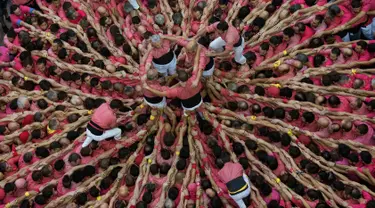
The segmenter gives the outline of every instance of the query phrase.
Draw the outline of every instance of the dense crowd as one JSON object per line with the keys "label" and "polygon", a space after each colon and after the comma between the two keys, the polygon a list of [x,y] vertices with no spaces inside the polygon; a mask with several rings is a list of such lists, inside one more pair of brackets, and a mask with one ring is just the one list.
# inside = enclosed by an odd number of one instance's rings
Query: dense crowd
{"label": "dense crowd", "polygon": [[[375,137],[374,133],[375,123],[375,0],[369,0],[90,0],[14,0],[7,11],[7,1],[0,0],[0,22],[5,33],[4,46],[0,46],[0,207],[11,208],[75,208],[80,207],[115,208],[250,207],[285,208],[298,207],[325,208],[332,207],[375,208]],[[9,20],[12,24],[9,29],[4,22]]]}

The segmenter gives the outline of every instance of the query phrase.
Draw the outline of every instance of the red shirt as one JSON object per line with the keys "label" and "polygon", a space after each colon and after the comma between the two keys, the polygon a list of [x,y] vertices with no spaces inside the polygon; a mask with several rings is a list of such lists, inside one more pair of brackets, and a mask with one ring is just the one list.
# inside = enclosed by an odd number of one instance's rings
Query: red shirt
{"label": "red shirt", "polygon": [[163,39],[161,48],[153,48],[149,54],[146,61],[146,65],[147,63],[151,63],[153,58],[159,58],[166,54],[171,50],[170,41],[168,40]]}
{"label": "red shirt", "polygon": [[19,20],[23,21],[26,17],[26,14],[31,14],[34,10],[34,9],[27,6],[20,5],[19,7],[20,13],[20,15],[10,14],[10,18],[13,26],[19,26]]}
{"label": "red shirt", "polygon": [[77,10],[77,15],[76,19],[72,20],[73,19],[69,19],[70,22],[74,24],[78,24],[82,19],[82,18],[86,17],[86,13],[85,12],[81,10]]}
{"label": "red shirt", "polygon": [[375,10],[375,1],[371,0],[362,0],[362,5],[363,3],[362,10],[362,11],[366,11],[364,12]]}
{"label": "red shirt", "polygon": [[[228,50],[232,50],[235,44],[239,41],[241,37],[237,29],[231,25],[230,24],[228,30],[224,33],[219,36],[226,42],[226,44],[225,48]],[[217,31],[217,25],[220,23],[218,22],[215,23],[211,25],[206,28],[206,31],[210,33],[211,32]]]}
{"label": "red shirt", "polygon": [[116,121],[117,121],[116,115],[112,109],[110,107],[108,103],[104,103],[96,109],[91,119],[94,123],[100,126],[101,128],[106,129],[111,129],[115,127],[117,123]]}
{"label": "red shirt", "polygon": [[200,82],[199,81],[197,87],[194,88],[191,86],[194,80],[196,79],[197,75],[197,70],[193,71],[192,77],[191,77],[187,80],[185,88],[180,86],[181,87],[169,88],[167,91],[166,89],[167,97],[170,97],[168,98],[176,97],[182,100],[185,100],[190,98],[199,93],[202,87],[202,83]]}
{"label": "red shirt", "polygon": [[238,163],[227,162],[224,166],[218,173],[219,178],[223,183],[227,183],[234,179],[235,179],[242,176],[244,171],[242,166]]}
{"label": "red shirt", "polygon": [[303,34],[301,34],[301,38],[300,43],[303,42],[311,37],[315,34],[315,31],[308,26],[305,26],[305,30]]}

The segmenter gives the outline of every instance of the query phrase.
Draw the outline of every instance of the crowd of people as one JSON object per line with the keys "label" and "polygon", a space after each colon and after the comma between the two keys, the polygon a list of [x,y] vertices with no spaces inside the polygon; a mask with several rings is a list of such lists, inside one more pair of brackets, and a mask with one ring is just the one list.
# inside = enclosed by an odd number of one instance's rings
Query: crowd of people
{"label": "crowd of people", "polygon": [[[375,208],[375,137],[374,133],[375,123],[375,0],[127,0],[13,0],[8,11],[6,1],[0,1],[0,22],[5,33],[4,46],[0,46],[0,193],[0,207],[11,208],[52,207],[140,208],[249,207],[286,208],[297,207],[326,208],[330,207]],[[10,29],[5,25],[6,20],[11,22]]]}

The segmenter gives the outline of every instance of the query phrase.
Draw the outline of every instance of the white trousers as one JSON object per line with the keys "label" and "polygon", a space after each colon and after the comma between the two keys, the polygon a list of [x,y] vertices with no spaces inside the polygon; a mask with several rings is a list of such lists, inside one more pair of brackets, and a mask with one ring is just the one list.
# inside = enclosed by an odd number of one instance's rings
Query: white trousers
{"label": "white trousers", "polygon": [[158,72],[164,76],[172,75],[176,73],[177,61],[175,54],[171,62],[167,64],[163,65],[162,65],[157,64],[153,62],[152,61],[153,65]]}
{"label": "white trousers", "polygon": [[[243,37],[241,37],[242,39],[242,43],[240,46],[236,47],[233,48],[234,52],[234,58],[237,63],[242,64],[246,63],[246,59],[243,55],[244,45],[245,42]],[[209,48],[213,50],[218,52],[222,52],[223,51],[223,47],[227,44],[226,43],[220,36],[210,43]]]}
{"label": "white trousers", "polygon": [[215,67],[215,64],[214,64],[211,69],[207,70],[208,71],[203,71],[202,76],[205,77],[209,77],[213,75]]}
{"label": "white trousers", "polygon": [[93,134],[86,128],[86,134],[87,136],[83,144],[82,143],[82,147],[86,147],[87,146],[94,140],[99,142],[103,140],[107,139],[111,137],[114,137],[114,139],[119,140],[121,137],[121,129],[116,127],[112,129],[104,131],[104,133],[103,134],[98,136]]}
{"label": "white trousers", "polygon": [[229,194],[232,199],[236,202],[239,208],[247,208],[243,200],[243,198],[249,197],[249,196],[251,192],[251,187],[250,182],[248,178],[245,174],[243,174],[243,178],[247,184],[248,185],[247,189],[237,194],[233,195]]}
{"label": "white trousers", "polygon": [[149,103],[144,97],[144,102],[151,107],[156,108],[157,108],[161,109],[165,107],[167,103],[166,104],[166,99],[164,96],[163,99],[161,102],[155,104]]}
{"label": "white trousers", "polygon": [[132,6],[134,9],[138,10],[139,8],[138,2],[135,0],[128,0],[128,1]]}
{"label": "white trousers", "polygon": [[367,39],[372,40],[374,39],[375,27],[375,18],[373,18],[371,24],[370,24],[365,27],[361,27],[362,34],[367,38]]}
{"label": "white trousers", "polygon": [[181,105],[184,110],[184,112],[187,111],[193,111],[198,108],[200,107],[203,102],[202,98],[200,102],[200,103],[195,106],[194,106],[190,108],[184,107],[182,103]]}

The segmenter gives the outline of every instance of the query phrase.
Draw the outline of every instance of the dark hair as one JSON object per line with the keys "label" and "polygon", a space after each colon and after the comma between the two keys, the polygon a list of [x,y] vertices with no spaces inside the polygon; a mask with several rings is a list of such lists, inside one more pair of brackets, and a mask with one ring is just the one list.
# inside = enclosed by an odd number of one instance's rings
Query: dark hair
{"label": "dark hair", "polygon": [[253,20],[252,25],[255,26],[259,27],[260,30],[263,26],[264,26],[266,22],[264,18],[258,17],[257,17]]}
{"label": "dark hair", "polygon": [[37,147],[35,151],[35,154],[37,157],[44,158],[48,157],[50,155],[49,150],[45,147]]}
{"label": "dark hair", "polygon": [[16,187],[14,182],[9,182],[5,184],[4,187],[4,191],[5,193],[9,193],[16,190]]}
{"label": "dark hair", "polygon": [[238,156],[245,152],[243,145],[241,143],[237,142],[233,142],[232,146],[233,150],[233,152]]}
{"label": "dark hair", "polygon": [[274,111],[271,107],[265,106],[262,110],[264,115],[269,118],[273,118],[274,116]]}
{"label": "dark hair", "polygon": [[82,182],[85,177],[85,176],[82,169],[77,169],[79,170],[76,170],[72,173],[71,178],[72,176],[72,181],[76,183],[78,183]]}
{"label": "dark hair", "polygon": [[155,163],[156,164],[152,164],[150,167],[150,171],[152,175],[157,175],[155,174],[159,173],[159,165]]}
{"label": "dark hair", "polygon": [[123,105],[122,101],[121,101],[117,99],[113,99],[110,104],[110,107],[113,109],[120,109]]}
{"label": "dark hair", "polygon": [[289,37],[290,37],[294,36],[294,31],[292,27],[288,27],[283,30],[283,34]]}
{"label": "dark hair", "polygon": [[271,156],[268,156],[267,159],[267,166],[272,170],[276,170],[278,167],[278,161],[275,157]]}
{"label": "dark hair", "polygon": [[75,162],[76,162],[81,159],[81,156],[77,153],[72,153],[71,155],[70,153],[68,160],[70,163]]}
{"label": "dark hair", "polygon": [[175,140],[175,135],[174,137],[173,133],[169,132],[166,132],[163,138],[163,141],[165,145],[170,147],[171,146],[174,144]]}
{"label": "dark hair", "polygon": [[162,164],[160,167],[160,174],[165,175],[167,175],[169,170],[170,170],[171,166],[167,164]]}
{"label": "dark hair", "polygon": [[85,205],[86,201],[87,203],[87,194],[85,193],[81,193],[77,194],[77,195],[75,199],[75,203],[82,206]]}
{"label": "dark hair", "polygon": [[54,164],[54,169],[58,171],[60,171],[65,167],[65,163],[64,160],[61,159],[57,160]]}
{"label": "dark hair", "polygon": [[272,36],[269,41],[271,44],[276,46],[280,44],[282,42],[282,38],[279,36]]}
{"label": "dark hair", "polygon": [[366,164],[370,164],[372,161],[372,155],[367,151],[361,151],[360,154],[361,160]]}
{"label": "dark hair", "polygon": [[133,164],[130,168],[130,174],[135,177],[138,177],[139,173],[139,167],[137,165]]}
{"label": "dark hair", "polygon": [[264,96],[265,92],[264,88],[260,86],[256,86],[254,90],[255,94],[259,95],[260,96]]}
{"label": "dark hair", "polygon": [[366,41],[360,40],[362,41],[358,41],[357,44],[359,46],[364,50],[366,50],[368,45]]}
{"label": "dark hair", "polygon": [[368,126],[365,124],[361,124],[356,126],[358,130],[361,135],[364,135],[368,133]]}
{"label": "dark hair", "polygon": [[351,149],[348,145],[340,143],[338,146],[338,153],[343,157],[347,158],[349,156]]}
{"label": "dark hair", "polygon": [[146,204],[150,204],[152,201],[153,200],[152,193],[148,191],[147,191],[143,194],[142,199],[142,201],[146,203]]}
{"label": "dark hair", "polygon": [[95,186],[91,187],[89,190],[89,194],[93,197],[98,197],[100,194],[100,190]]}
{"label": "dark hair", "polygon": [[33,181],[38,181],[42,179],[43,177],[42,171],[38,170],[37,170],[33,172],[32,173],[32,177],[31,177]]}
{"label": "dark hair", "polygon": [[64,175],[62,181],[64,187],[66,188],[70,188],[71,186],[71,177],[68,175]]}
{"label": "dark hair", "polygon": [[245,144],[248,149],[254,151],[258,148],[258,146],[256,142],[250,139],[246,139],[248,140],[245,140]]}
{"label": "dark hair", "polygon": [[42,195],[41,194],[37,195],[34,199],[34,202],[39,205],[45,205],[47,203],[47,199]]}
{"label": "dark hair", "polygon": [[323,63],[325,61],[325,57],[323,55],[319,54],[318,53],[315,57],[314,55],[313,62],[314,67],[320,67]]}
{"label": "dark hair", "polygon": [[64,59],[66,58],[68,54],[66,49],[64,48],[63,48],[59,50],[57,56],[59,57],[57,58]]}
{"label": "dark hair", "polygon": [[217,29],[223,31],[229,30],[228,29],[229,27],[227,22],[223,21],[220,21],[217,26]]}

